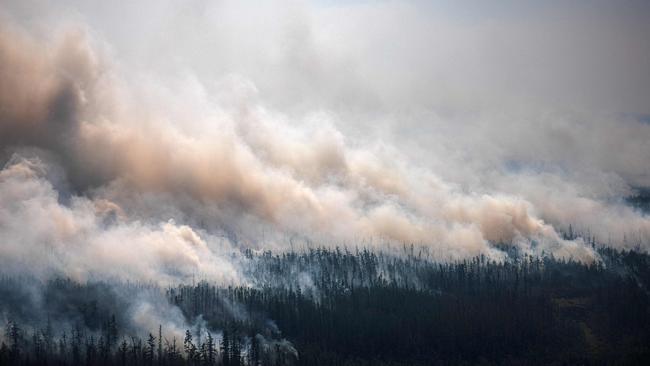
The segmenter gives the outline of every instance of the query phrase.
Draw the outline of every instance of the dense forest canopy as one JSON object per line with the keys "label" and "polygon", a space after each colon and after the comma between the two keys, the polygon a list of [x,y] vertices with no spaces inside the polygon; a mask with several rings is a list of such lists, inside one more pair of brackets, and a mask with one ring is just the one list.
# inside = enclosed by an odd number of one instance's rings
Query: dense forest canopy
{"label": "dense forest canopy", "polygon": [[[242,254],[255,282],[248,286],[221,286],[205,281],[162,288],[152,284],[115,282],[77,282],[63,277],[43,282],[33,278],[3,277],[0,281],[0,309],[7,318],[0,353],[0,364],[207,365],[310,365],[551,364],[589,364],[593,363],[640,364],[650,361],[650,255],[600,248],[601,261],[588,264],[549,257],[516,256],[500,263],[481,257],[450,263],[432,262],[410,248],[404,248],[408,255],[399,256],[363,251],[316,249],[305,252]],[[152,306],[170,309],[160,324],[137,323],[139,307]],[[171,317],[180,317],[187,330],[169,321]]]}

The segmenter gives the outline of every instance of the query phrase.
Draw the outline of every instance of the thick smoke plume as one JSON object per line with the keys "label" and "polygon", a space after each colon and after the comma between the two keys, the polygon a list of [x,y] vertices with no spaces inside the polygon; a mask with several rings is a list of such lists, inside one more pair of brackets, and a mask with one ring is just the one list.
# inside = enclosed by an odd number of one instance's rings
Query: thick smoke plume
{"label": "thick smoke plume", "polygon": [[[523,199],[508,194],[463,194],[427,171],[417,171],[398,159],[392,163],[368,150],[350,148],[325,115],[316,115],[310,131],[297,130],[283,120],[283,116],[265,109],[254,100],[255,89],[239,80],[231,81],[246,94],[235,113],[210,103],[205,95],[194,103],[201,113],[190,112],[178,122],[140,103],[131,103],[107,66],[101,67],[99,58],[80,34],[72,34],[53,46],[39,44],[23,36],[3,35],[3,82],[3,130],[9,131],[6,147],[17,144],[43,149],[60,162],[71,191],[67,204],[60,204],[59,194],[44,177],[47,166],[40,157],[18,161],[25,153],[16,152],[3,169],[3,208],[11,210],[5,217],[30,219],[37,226],[39,216],[20,203],[30,199],[47,222],[43,238],[37,237],[29,245],[18,228],[11,233],[7,222],[4,233],[26,251],[48,241],[64,246],[61,256],[81,256],[77,265],[66,263],[63,268],[77,269],[98,261],[111,268],[137,269],[124,254],[129,252],[113,242],[148,250],[160,245],[160,255],[144,255],[165,265],[165,254],[208,271],[215,266],[195,262],[210,251],[203,241],[189,226],[160,225],[160,233],[132,223],[135,216],[148,215],[139,220],[162,220],[158,201],[190,216],[185,220],[205,222],[202,226],[233,230],[229,221],[254,219],[271,228],[272,234],[295,235],[318,238],[325,243],[351,243],[368,238],[391,242],[432,246],[441,258],[460,258],[479,254],[500,255],[489,243],[513,243],[529,250],[529,240],[537,240],[546,252],[588,261],[593,254],[579,243],[563,241],[552,227],[533,215],[534,207]],[[108,257],[102,257],[87,244],[73,248],[74,236],[81,231],[86,240],[99,241],[111,249]],[[204,121],[199,135],[174,125],[195,118]],[[82,224],[96,225],[107,211],[120,223],[88,228]],[[240,226],[236,231],[259,247],[266,244]],[[206,253],[186,255],[183,246]],[[137,273],[146,280],[156,278],[156,273]],[[184,205],[202,207],[186,213]],[[180,239],[166,244],[167,236]],[[113,231],[121,232],[124,238],[114,237]],[[19,45],[11,42],[17,37],[21,38]],[[145,244],[137,244],[141,235]],[[196,110],[192,103],[186,110]]]}

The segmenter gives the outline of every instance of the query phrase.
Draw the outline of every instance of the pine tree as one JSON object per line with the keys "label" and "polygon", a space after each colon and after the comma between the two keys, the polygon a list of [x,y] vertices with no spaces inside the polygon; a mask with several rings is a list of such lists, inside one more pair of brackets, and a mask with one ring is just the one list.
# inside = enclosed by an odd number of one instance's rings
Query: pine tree
{"label": "pine tree", "polygon": [[140,364],[140,360],[142,355],[142,343],[141,339],[136,339],[135,337],[131,337],[131,352],[130,350],[132,363],[136,365]]}
{"label": "pine tree", "polygon": [[150,333],[147,341],[146,344],[144,353],[145,363],[149,365],[153,365],[155,348],[156,348],[156,338]]}
{"label": "pine tree", "polygon": [[37,363],[44,363],[43,356],[44,352],[42,339],[40,335],[36,330],[32,335],[32,339],[33,353],[32,355],[35,359]]}
{"label": "pine tree", "polygon": [[75,366],[76,365],[80,364],[81,360],[81,349],[80,351],[81,343],[81,331],[77,328],[78,329],[73,329],[71,332],[71,344],[72,362]]}
{"label": "pine tree", "polygon": [[193,364],[196,358],[197,349],[195,345],[192,341],[192,335],[190,331],[191,330],[186,330],[186,333],[184,341],[184,346],[185,354],[187,359],[190,364]]}
{"label": "pine tree", "polygon": [[50,317],[48,315],[48,317],[45,330],[43,330],[42,334],[43,338],[44,346],[46,354],[51,355],[53,352],[54,348],[53,331],[51,325]]}
{"label": "pine tree", "polygon": [[65,331],[64,331],[60,339],[59,340],[59,359],[63,361],[63,363],[65,363],[68,352],[67,347],[67,335]]}
{"label": "pine tree", "polygon": [[114,314],[112,314],[106,326],[106,341],[110,350],[117,343],[118,333],[118,331],[116,319]]}
{"label": "pine tree", "polygon": [[158,364],[161,365],[163,360],[163,356],[162,339],[162,325],[159,325],[158,340],[158,349],[157,354],[158,360]]}
{"label": "pine tree", "polygon": [[231,356],[230,363],[231,361],[231,366],[240,366],[241,364],[241,346],[237,332],[236,328],[234,328],[232,333],[233,335],[231,341]]}
{"label": "pine tree", "polygon": [[222,362],[224,366],[231,366],[231,354],[230,337],[229,333],[227,329],[224,329],[222,337],[221,344]]}
{"label": "pine tree", "polygon": [[170,364],[175,364],[176,360],[179,358],[179,354],[178,349],[176,344],[177,342],[175,337],[174,336],[171,344],[171,346],[167,340],[166,339],[168,357]]}
{"label": "pine tree", "polygon": [[118,349],[120,360],[122,366],[125,366],[127,362],[127,358],[128,346],[126,339],[123,339]]}
{"label": "pine tree", "polygon": [[205,345],[205,350],[206,350],[204,359],[204,363],[210,366],[214,365],[215,359],[215,351],[214,340],[210,332],[208,332],[207,335],[207,339]]}
{"label": "pine tree", "polygon": [[254,334],[251,337],[251,342],[249,356],[249,364],[252,366],[257,366],[259,365],[260,357],[260,345],[258,337]]}
{"label": "pine tree", "polygon": [[10,351],[10,359],[14,361],[18,361],[20,354],[20,350],[22,339],[22,331],[16,323],[10,320],[9,320],[6,327],[5,334],[6,339],[8,339],[10,343],[9,347]]}
{"label": "pine tree", "polygon": [[110,353],[110,349],[108,348],[108,344],[106,340],[101,335],[97,343],[97,345],[100,361],[101,359],[102,364],[107,364],[109,359]]}
{"label": "pine tree", "polygon": [[91,334],[90,338],[86,339],[86,365],[90,366],[95,365],[96,355],[96,346],[95,341],[93,336]]}

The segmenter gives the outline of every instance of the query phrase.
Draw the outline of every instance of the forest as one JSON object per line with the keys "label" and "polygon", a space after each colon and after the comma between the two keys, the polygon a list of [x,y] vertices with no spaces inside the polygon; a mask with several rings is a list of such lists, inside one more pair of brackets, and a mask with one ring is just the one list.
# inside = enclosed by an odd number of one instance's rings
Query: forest
{"label": "forest", "polygon": [[[650,255],[633,251],[619,251],[605,247],[598,249],[600,260],[590,264],[548,256],[536,257],[512,253],[507,260],[495,262],[484,257],[446,263],[431,261],[420,251],[405,246],[403,256],[366,250],[320,249],[278,254],[245,250],[242,254],[251,282],[244,286],[220,286],[201,280],[191,283],[161,288],[154,284],[113,281],[89,281],[82,283],[63,277],[42,281],[34,278],[5,276],[0,281],[0,309],[6,320],[0,351],[0,365],[399,365],[646,364],[650,361]],[[145,298],[156,307],[167,308],[189,325],[178,336],[168,337],[167,324],[155,324],[144,334],[128,315],[137,299]]]}

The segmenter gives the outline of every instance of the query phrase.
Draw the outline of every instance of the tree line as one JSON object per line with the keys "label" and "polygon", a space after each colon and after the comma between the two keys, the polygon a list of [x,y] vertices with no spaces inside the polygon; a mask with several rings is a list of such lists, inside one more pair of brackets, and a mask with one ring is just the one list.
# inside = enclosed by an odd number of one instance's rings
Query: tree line
{"label": "tree line", "polygon": [[[536,257],[514,253],[508,260],[496,262],[482,256],[468,260],[441,263],[430,260],[424,252],[406,247],[406,254],[396,255],[367,250],[319,249],[278,254],[244,251],[251,286],[220,286],[204,281],[161,289],[149,284],[88,282],[83,284],[67,279],[52,279],[40,285],[41,299],[48,304],[44,310],[30,303],[29,296],[19,290],[35,286],[29,278],[0,278],[0,308],[8,319],[0,349],[0,365],[44,365],[359,365],[542,364],[647,364],[650,359],[650,256],[640,252],[598,248],[600,260],[591,264],[544,256]],[[151,292],[155,303],[179,309],[188,324],[196,324],[185,331],[184,337],[167,339],[162,325],[144,335],[131,325],[117,294]]]}

